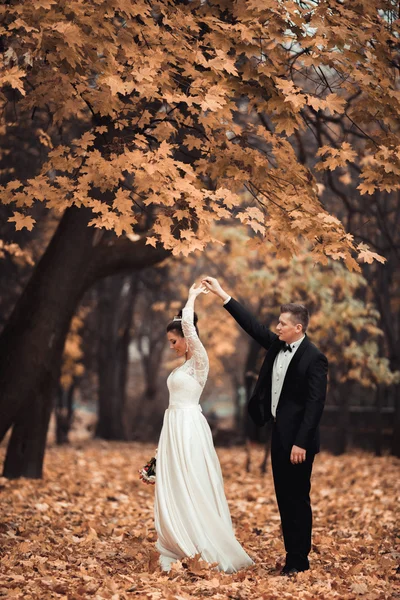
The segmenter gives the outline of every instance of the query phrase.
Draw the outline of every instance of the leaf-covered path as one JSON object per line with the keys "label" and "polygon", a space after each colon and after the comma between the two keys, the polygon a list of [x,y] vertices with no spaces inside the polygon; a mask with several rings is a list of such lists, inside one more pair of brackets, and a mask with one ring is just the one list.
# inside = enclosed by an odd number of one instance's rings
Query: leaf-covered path
{"label": "leaf-covered path", "polygon": [[167,576],[158,569],[152,511],[154,489],[143,484],[137,479],[137,469],[150,457],[153,447],[135,444],[92,442],[84,445],[49,449],[46,458],[44,480],[0,480],[1,502],[0,542],[1,550],[0,595],[5,598],[78,600],[88,598],[113,600],[139,598],[178,600],[204,598],[241,600],[299,598],[308,600],[334,598],[342,600],[361,597],[367,600],[400,598],[399,566],[399,499],[400,461],[390,457],[379,458],[363,453],[335,457],[323,453],[317,457],[313,473],[314,545],[311,558],[313,569],[290,580],[278,576],[283,554],[279,519],[270,472],[262,479],[255,466],[261,462],[261,450],[254,450],[254,467],[251,475],[244,472],[245,454],[242,448],[218,449],[225,480],[226,491],[237,535],[257,564],[252,568],[232,576],[218,573],[195,558],[179,564]]}

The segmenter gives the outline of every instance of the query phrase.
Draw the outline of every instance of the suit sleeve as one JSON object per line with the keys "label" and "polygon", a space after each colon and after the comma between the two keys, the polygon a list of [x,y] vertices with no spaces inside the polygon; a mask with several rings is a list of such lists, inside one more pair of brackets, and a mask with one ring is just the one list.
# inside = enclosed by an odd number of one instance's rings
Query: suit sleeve
{"label": "suit sleeve", "polygon": [[304,416],[294,442],[294,445],[304,449],[308,447],[314,436],[322,415],[325,401],[327,384],[328,362],[326,357],[321,353],[309,368],[307,397]]}
{"label": "suit sleeve", "polygon": [[275,340],[279,337],[271,331],[267,326],[261,323],[246,309],[237,301],[232,298],[223,306],[233,317],[242,328],[245,331],[262,346],[267,350]]}

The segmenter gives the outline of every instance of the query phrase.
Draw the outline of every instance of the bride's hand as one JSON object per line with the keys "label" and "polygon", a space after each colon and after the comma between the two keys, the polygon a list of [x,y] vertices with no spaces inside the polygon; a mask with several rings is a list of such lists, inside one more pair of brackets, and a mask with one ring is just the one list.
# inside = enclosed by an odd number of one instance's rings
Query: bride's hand
{"label": "bride's hand", "polygon": [[197,288],[196,283],[194,283],[189,290],[189,297],[196,297],[200,294],[203,293],[207,293],[210,291],[204,286],[206,285],[200,284]]}

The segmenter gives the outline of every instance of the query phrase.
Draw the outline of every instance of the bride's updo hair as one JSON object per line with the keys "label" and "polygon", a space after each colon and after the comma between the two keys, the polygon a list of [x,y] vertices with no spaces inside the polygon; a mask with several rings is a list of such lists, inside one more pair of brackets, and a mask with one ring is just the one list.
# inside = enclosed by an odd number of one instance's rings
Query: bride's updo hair
{"label": "bride's updo hair", "polygon": [[[176,332],[182,337],[184,337],[181,320],[177,320],[178,319],[182,319],[182,309],[181,309],[178,314],[174,317],[176,320],[172,320],[167,326],[166,331],[168,332],[172,331]],[[197,334],[198,335],[200,334],[199,333],[197,325],[198,317],[196,313],[194,313],[194,324]]]}

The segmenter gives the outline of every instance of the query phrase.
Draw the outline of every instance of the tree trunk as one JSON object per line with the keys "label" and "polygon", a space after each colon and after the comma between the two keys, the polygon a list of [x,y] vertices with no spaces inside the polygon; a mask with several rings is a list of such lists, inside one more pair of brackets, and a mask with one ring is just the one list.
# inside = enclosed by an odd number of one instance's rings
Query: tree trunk
{"label": "tree trunk", "polygon": [[376,401],[375,408],[376,409],[375,416],[375,456],[382,456],[382,403],[383,393],[382,386],[378,385],[376,390],[375,397]]}
{"label": "tree trunk", "polygon": [[157,416],[157,404],[159,388],[159,374],[162,356],[165,344],[164,341],[165,334],[163,330],[159,339],[154,339],[148,338],[148,352],[143,352],[143,340],[140,340],[139,347],[142,363],[145,382],[145,388],[141,405],[140,412],[136,421],[136,432],[135,437],[142,439],[152,439],[154,432],[158,427]]}
{"label": "tree trunk", "polygon": [[42,466],[48,426],[52,408],[52,404],[58,382],[63,349],[70,322],[82,292],[81,274],[86,272],[95,230],[87,227],[91,212],[84,209],[70,208],[66,212],[57,230],[17,304],[0,338],[0,416],[0,439],[14,423],[5,463],[4,476],[14,478],[22,476],[37,478],[42,476]]}
{"label": "tree trunk", "polygon": [[[96,243],[102,240],[102,232],[87,226],[92,214],[90,209],[71,207],[65,213],[51,241],[14,309],[0,337],[0,441],[10,427],[14,426],[7,452],[4,475],[10,478],[23,476],[37,478],[41,477],[46,437],[53,401],[58,384],[63,348],[73,314],[84,291],[98,278],[128,267],[139,269],[163,260],[169,254],[164,250],[151,248],[142,240],[120,244],[118,239],[109,240],[103,245]],[[108,250],[109,256],[103,264],[99,260],[99,254],[103,257]]]}
{"label": "tree trunk", "polygon": [[108,440],[122,440],[126,439],[123,420],[123,413],[125,405],[128,352],[130,337],[130,330],[133,308],[134,282],[126,277],[118,276],[102,281],[99,286],[99,300],[98,313],[99,321],[98,376],[99,388],[98,401],[98,420],[96,430],[96,436]]}
{"label": "tree trunk", "polygon": [[246,398],[245,388],[242,383],[240,376],[239,377],[236,371],[231,376],[232,382],[232,386],[234,390],[234,428],[237,435],[240,439],[243,439],[243,424],[245,413],[247,413]]}
{"label": "tree trunk", "polygon": [[[380,313],[381,319],[381,326],[385,334],[385,340],[387,347],[389,356],[390,366],[393,371],[400,371],[400,321],[398,307],[398,301],[394,298],[393,293],[399,264],[398,253],[392,252],[392,255],[387,256],[388,260],[384,268],[377,269],[377,275],[375,283],[372,288],[374,293],[374,298]],[[400,384],[397,383],[392,385],[388,390],[389,397],[393,398],[393,403],[395,411],[394,418],[391,448],[390,449],[393,456],[400,458]]]}
{"label": "tree trunk", "polygon": [[246,403],[243,418],[243,429],[246,442],[245,446],[246,450],[246,472],[250,472],[252,460],[251,451],[251,440],[259,441],[260,434],[260,430],[252,421],[248,414],[247,407],[255,386],[257,379],[257,375],[258,371],[257,366],[258,358],[261,348],[260,344],[251,338],[248,344],[248,350],[244,372],[244,381],[246,396]]}
{"label": "tree trunk", "polygon": [[260,429],[254,425],[247,412],[247,406],[251,397],[257,380],[259,369],[257,368],[258,358],[260,353],[261,347],[259,343],[252,339],[249,340],[244,374],[244,380],[246,395],[246,405],[243,417],[243,422],[245,437],[259,441],[260,433]]}
{"label": "tree trunk", "polygon": [[44,387],[36,387],[35,396],[23,406],[16,419],[8,446],[4,467],[3,476],[12,479],[20,477],[34,478],[41,478],[49,422],[53,404],[47,400],[52,397],[53,380],[50,376],[44,383]]}
{"label": "tree trunk", "polygon": [[60,384],[57,397],[57,403],[55,411],[56,421],[56,441],[57,445],[69,444],[69,432],[72,424],[73,416],[73,399],[75,387],[75,382],[73,382],[66,390]]}
{"label": "tree trunk", "polygon": [[391,454],[396,457],[400,459],[400,384],[395,384],[392,388],[394,395],[394,405],[395,409],[394,418],[392,439],[391,450]]}
{"label": "tree trunk", "polygon": [[339,386],[339,392],[340,396],[339,401],[339,411],[337,432],[336,437],[335,454],[340,455],[345,453],[347,449],[349,440],[349,428],[350,422],[349,401],[352,397],[352,392],[353,386],[351,382],[348,381]]}
{"label": "tree trunk", "polygon": [[156,269],[150,269],[141,275],[140,282],[140,293],[139,304],[134,324],[133,330],[141,360],[145,389],[137,407],[137,411],[134,419],[132,435],[134,439],[148,440],[153,439],[158,435],[164,412],[164,406],[159,402],[161,398],[159,392],[159,374],[164,350],[166,343],[166,330],[167,316],[164,311],[154,310],[154,306],[160,299],[160,289],[164,300],[168,303],[174,297],[169,286],[170,276],[168,264]]}

